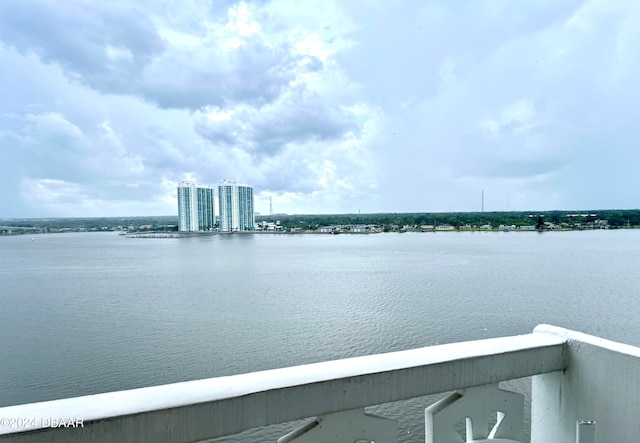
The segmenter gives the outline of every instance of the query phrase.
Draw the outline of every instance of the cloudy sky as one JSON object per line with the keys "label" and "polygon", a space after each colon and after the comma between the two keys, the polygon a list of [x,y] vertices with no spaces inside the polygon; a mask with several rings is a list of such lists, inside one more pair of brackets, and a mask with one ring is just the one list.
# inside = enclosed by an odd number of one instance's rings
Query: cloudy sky
{"label": "cloudy sky", "polygon": [[187,178],[212,185],[226,178],[254,185],[257,211],[268,214],[271,196],[274,212],[313,213],[480,211],[482,190],[486,210],[640,208],[640,2],[635,0],[420,0],[324,0],[320,1],[144,0],[1,0],[0,11],[0,217],[176,215],[176,183]]}

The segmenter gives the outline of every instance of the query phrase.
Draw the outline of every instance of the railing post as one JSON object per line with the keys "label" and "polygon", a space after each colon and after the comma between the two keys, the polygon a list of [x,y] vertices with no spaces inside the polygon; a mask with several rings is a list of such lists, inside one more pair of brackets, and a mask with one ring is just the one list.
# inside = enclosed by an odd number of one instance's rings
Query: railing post
{"label": "railing post", "polygon": [[[425,413],[425,442],[430,443],[458,442],[462,440],[455,427],[459,423],[465,423],[466,427],[465,441],[492,441],[496,439],[504,442],[518,443],[522,438],[524,395],[499,389],[498,383],[465,389],[461,391],[455,392],[426,408]],[[496,424],[489,430],[489,420],[491,412],[496,412]]]}
{"label": "railing post", "polygon": [[595,427],[596,421],[579,420],[581,421],[577,421],[576,428],[576,443],[595,443]]}

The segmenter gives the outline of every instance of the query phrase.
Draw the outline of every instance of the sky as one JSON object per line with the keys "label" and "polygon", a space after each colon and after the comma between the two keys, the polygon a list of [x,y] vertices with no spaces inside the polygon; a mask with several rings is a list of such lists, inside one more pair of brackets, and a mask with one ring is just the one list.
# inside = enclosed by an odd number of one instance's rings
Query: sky
{"label": "sky", "polygon": [[493,211],[632,209],[640,208],[640,1],[630,0],[439,0],[205,1],[115,0],[106,2],[67,0],[2,0],[0,12],[0,218],[177,215],[176,183],[186,179],[213,186],[225,178],[254,186],[255,210],[263,214],[274,213],[306,214],[479,211]]}

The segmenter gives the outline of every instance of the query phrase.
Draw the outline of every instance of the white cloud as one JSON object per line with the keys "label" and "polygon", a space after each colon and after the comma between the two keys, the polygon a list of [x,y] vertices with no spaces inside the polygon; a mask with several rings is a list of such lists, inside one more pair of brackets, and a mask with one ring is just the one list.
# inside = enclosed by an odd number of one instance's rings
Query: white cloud
{"label": "white cloud", "polygon": [[229,21],[226,25],[226,28],[240,37],[247,37],[260,32],[260,25],[254,20],[249,11],[249,9],[246,3],[240,3],[229,8]]}

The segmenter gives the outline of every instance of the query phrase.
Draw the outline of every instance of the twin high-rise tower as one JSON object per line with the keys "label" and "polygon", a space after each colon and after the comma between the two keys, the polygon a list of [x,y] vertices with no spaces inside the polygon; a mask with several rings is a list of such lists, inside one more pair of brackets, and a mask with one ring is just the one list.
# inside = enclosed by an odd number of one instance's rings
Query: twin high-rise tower
{"label": "twin high-rise tower", "polygon": [[219,225],[220,231],[224,232],[253,230],[255,222],[254,211],[254,207],[253,188],[248,185],[236,183],[232,181],[224,180],[218,184],[219,212]]}
{"label": "twin high-rise tower", "polygon": [[215,214],[214,191],[213,187],[192,183],[194,182],[180,182],[177,189],[178,195],[179,231],[205,231],[212,230],[215,225]]}
{"label": "twin high-rise tower", "polygon": [[[226,180],[222,180],[218,186],[219,219],[218,230],[225,232],[253,230],[255,222],[253,190],[251,186]],[[178,184],[179,231],[209,231],[215,228],[214,190],[212,187],[185,181]]]}

